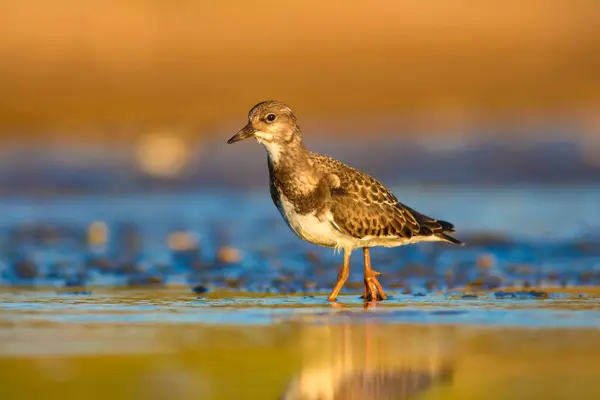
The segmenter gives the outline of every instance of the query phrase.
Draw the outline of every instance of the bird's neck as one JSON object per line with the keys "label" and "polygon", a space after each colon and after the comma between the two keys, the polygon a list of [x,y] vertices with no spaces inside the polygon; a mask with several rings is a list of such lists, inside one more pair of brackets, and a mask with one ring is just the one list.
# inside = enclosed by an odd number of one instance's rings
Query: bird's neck
{"label": "bird's neck", "polygon": [[271,165],[276,169],[292,166],[302,169],[306,167],[310,167],[309,158],[309,152],[305,146],[301,138],[295,137],[287,142],[262,142],[267,151],[269,163]]}
{"label": "bird's neck", "polygon": [[270,177],[272,183],[285,192],[292,191],[286,196],[292,196],[304,194],[313,190],[317,186],[318,181],[314,167],[310,159],[310,153],[301,141],[294,141],[294,142],[282,144],[273,143],[265,144],[268,154],[268,161]]}

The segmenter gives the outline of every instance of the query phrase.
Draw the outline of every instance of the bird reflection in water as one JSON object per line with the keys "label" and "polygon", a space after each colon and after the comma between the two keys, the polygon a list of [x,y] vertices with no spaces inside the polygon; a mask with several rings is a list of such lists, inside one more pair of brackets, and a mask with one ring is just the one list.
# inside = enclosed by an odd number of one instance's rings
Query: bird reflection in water
{"label": "bird reflection in water", "polygon": [[303,327],[301,348],[303,364],[300,371],[289,383],[281,397],[282,400],[375,400],[410,399],[438,388],[451,386],[453,373],[451,358],[452,345],[440,329],[433,326],[405,326],[399,327],[382,325],[368,321],[363,324],[353,324]]}

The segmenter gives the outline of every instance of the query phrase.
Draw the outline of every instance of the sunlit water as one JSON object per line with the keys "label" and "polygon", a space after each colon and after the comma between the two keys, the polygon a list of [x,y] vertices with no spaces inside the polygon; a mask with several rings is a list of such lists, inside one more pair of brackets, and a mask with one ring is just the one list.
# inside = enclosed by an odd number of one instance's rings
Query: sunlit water
{"label": "sunlit water", "polygon": [[169,195],[1,200],[0,236],[3,250],[0,256],[0,398],[206,398],[371,399],[424,398],[439,399],[524,398],[600,398],[600,290],[600,189],[587,187],[567,188],[400,188],[395,191],[404,202],[427,214],[452,221],[468,247],[432,244],[373,250],[373,262],[384,275],[380,280],[391,296],[389,301],[365,304],[360,298],[362,267],[357,253],[351,278],[336,304],[325,300],[337,273],[341,255],[298,241],[281,220],[266,193],[196,193]]}

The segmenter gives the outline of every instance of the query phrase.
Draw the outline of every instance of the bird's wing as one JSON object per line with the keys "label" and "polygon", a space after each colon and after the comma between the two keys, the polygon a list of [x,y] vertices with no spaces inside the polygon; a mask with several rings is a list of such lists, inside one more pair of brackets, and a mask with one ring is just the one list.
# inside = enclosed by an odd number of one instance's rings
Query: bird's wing
{"label": "bird's wing", "polygon": [[361,239],[368,237],[409,239],[419,236],[437,236],[441,239],[460,245],[460,242],[446,233],[454,232],[453,225],[447,222],[434,219],[421,214],[399,202],[393,205],[385,202],[364,202],[362,198],[344,194],[332,196],[330,208],[332,222],[338,230],[353,237]]}
{"label": "bird's wing", "polygon": [[336,194],[331,198],[330,210],[333,222],[338,230],[355,238],[376,237],[399,237],[410,238],[418,234],[420,230],[420,226],[412,214],[405,209],[399,206],[385,203],[365,202],[362,198],[349,194]]}
{"label": "bird's wing", "polygon": [[387,237],[411,239],[416,236],[428,236],[435,235],[444,240],[456,243],[461,242],[445,234],[454,232],[453,225],[445,221],[441,221],[428,217],[399,202],[392,192],[376,179],[336,160],[322,155],[314,154],[313,156],[324,169],[326,173],[334,173],[341,183],[332,192],[331,197],[328,201],[328,208],[331,214],[330,220],[336,229],[355,238],[376,237]]}

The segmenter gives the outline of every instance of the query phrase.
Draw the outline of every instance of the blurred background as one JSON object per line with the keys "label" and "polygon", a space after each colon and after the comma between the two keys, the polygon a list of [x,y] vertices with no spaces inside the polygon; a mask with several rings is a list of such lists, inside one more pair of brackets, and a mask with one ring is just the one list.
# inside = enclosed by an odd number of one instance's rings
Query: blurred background
{"label": "blurred background", "polygon": [[[195,398],[299,398],[310,393],[349,396],[335,387],[372,399],[434,387],[427,398],[599,398],[597,381],[599,360],[600,288],[600,3],[596,0],[507,0],[500,2],[465,0],[292,1],[96,0],[1,0],[0,9],[0,398],[95,398],[132,399]],[[390,299],[386,302],[362,304],[362,255],[355,251],[350,276],[337,304],[325,300],[335,282],[342,256],[299,240],[283,222],[269,196],[265,150],[251,140],[228,146],[225,141],[246,124],[249,108],[266,99],[282,100],[296,112],[309,148],[331,155],[380,179],[407,205],[429,216],[453,222],[465,247],[431,243],[372,251],[372,262]]]}
{"label": "blurred background", "polygon": [[[249,108],[266,99],[284,100],[296,112],[309,148],[326,153],[379,178],[405,203],[432,217],[453,221],[465,241],[485,234],[487,245],[509,240],[600,241],[600,6],[594,0],[511,0],[492,5],[474,1],[424,1],[332,2],[218,1],[56,0],[3,1],[0,5],[0,197],[4,216],[0,221],[0,238],[5,248],[0,266],[7,281],[45,277],[55,282],[116,284],[103,273],[119,272],[129,283],[208,281],[241,288],[265,267],[279,280],[283,268],[299,279],[320,261],[339,262],[329,251],[297,240],[281,220],[268,195],[265,149],[250,141],[228,146],[225,141],[246,124]],[[410,246],[385,259],[392,271],[398,260],[436,264],[437,249]],[[554,266],[562,260],[516,247],[493,255],[507,262],[538,262],[543,270],[543,256]],[[481,249],[453,253],[449,264],[439,266],[441,276],[463,256],[473,267]],[[210,269],[216,265],[230,265],[231,270]]]}
{"label": "blurred background", "polygon": [[471,1],[380,1],[373,3],[351,0],[341,2],[295,1],[198,1],[124,0],[58,1],[25,0],[0,3],[0,191],[5,194],[30,193],[116,192],[181,187],[265,186],[266,171],[262,149],[248,144],[226,147],[223,142],[245,123],[248,110],[260,100],[277,99],[288,103],[297,114],[309,145],[369,171],[388,183],[453,184],[527,183],[562,184],[600,182],[600,6],[593,0],[510,0],[494,4]]}

